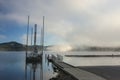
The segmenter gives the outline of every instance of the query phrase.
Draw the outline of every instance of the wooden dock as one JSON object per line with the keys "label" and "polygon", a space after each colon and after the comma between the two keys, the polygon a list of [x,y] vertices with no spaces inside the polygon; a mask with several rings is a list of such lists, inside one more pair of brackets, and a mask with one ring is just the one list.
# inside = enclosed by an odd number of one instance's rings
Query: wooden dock
{"label": "wooden dock", "polygon": [[51,61],[53,64],[54,65],[59,69],[68,74],[75,78],[77,80],[107,80],[93,73],[83,70],[73,66],[61,61],[57,60],[57,58],[56,58],[53,56],[52,55]]}

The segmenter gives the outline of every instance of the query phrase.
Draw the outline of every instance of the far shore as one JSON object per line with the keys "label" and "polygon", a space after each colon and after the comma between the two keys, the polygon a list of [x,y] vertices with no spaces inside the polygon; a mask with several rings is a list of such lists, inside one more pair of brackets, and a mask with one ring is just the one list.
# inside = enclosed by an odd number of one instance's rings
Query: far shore
{"label": "far shore", "polygon": [[120,57],[120,55],[115,55],[111,54],[113,55],[64,55],[67,57]]}

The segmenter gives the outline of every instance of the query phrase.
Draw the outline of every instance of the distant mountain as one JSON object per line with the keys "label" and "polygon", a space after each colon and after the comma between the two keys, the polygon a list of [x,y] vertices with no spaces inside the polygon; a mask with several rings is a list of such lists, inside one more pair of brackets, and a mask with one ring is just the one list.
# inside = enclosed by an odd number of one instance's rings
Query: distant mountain
{"label": "distant mountain", "polygon": [[[26,46],[23,44],[13,41],[10,42],[0,43],[0,51],[25,51],[26,50]],[[28,50],[30,51],[33,50],[33,46],[28,46]],[[41,50],[42,47],[39,45],[37,45],[38,50]],[[44,50],[48,50],[47,49],[48,46],[45,46],[44,49]]]}
{"label": "distant mountain", "polygon": [[[67,46],[61,45],[62,46],[52,45],[48,45],[50,46],[46,46],[45,45],[44,50],[51,51],[120,51],[120,47],[105,47],[91,46],[73,46],[69,47],[71,46]],[[0,43],[0,51],[25,51],[26,47],[25,45],[14,41],[10,41],[12,42]],[[33,46],[28,46],[28,50],[33,50]],[[42,48],[40,45],[37,45],[38,50],[40,51]]]}
{"label": "distant mountain", "polygon": [[0,50],[3,51],[20,51],[25,50],[25,46],[23,44],[13,41],[12,42],[0,43]]}

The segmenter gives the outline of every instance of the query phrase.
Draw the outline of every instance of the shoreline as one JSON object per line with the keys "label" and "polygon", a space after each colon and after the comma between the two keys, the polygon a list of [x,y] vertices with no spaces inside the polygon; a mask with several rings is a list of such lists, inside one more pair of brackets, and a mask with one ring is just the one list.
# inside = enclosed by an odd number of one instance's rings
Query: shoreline
{"label": "shoreline", "polygon": [[120,55],[64,55],[67,57],[120,57]]}

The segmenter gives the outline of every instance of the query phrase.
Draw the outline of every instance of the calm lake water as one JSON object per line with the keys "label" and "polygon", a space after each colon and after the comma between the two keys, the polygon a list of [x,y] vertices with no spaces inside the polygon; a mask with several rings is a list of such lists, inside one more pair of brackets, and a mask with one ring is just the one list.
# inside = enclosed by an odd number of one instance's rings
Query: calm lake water
{"label": "calm lake water", "polygon": [[[90,58],[86,57],[64,57],[64,62],[66,62],[72,65],[77,66],[119,66],[120,64],[120,57],[88,57]],[[96,54],[101,55],[120,55],[120,52],[69,52],[71,53],[64,53],[67,54],[75,55],[73,54],[78,55],[89,55],[87,54],[92,55],[98,55]]]}
{"label": "calm lake water", "polygon": [[[56,75],[53,71],[51,63],[48,64],[48,63],[45,59],[44,57],[43,62],[43,66],[41,63],[37,64],[28,64],[26,65],[25,60],[25,52],[0,52],[0,80],[26,80],[24,79],[29,80],[41,80],[41,72],[43,69],[43,80],[48,80]],[[26,68],[27,65],[27,72],[28,73],[25,73],[26,69]],[[35,78],[32,77],[35,75]],[[41,67],[42,65],[42,69],[41,71]],[[26,75],[24,74],[28,74]],[[27,76],[27,78],[25,77]]]}
{"label": "calm lake water", "polygon": [[[43,59],[43,66],[41,63],[37,64],[27,64],[26,66],[25,59],[25,52],[0,52],[0,80],[25,80],[27,76],[27,80],[33,80],[34,72],[35,74],[35,80],[40,80],[41,73],[43,70],[43,80],[48,80],[53,77],[57,75],[58,74],[54,72],[52,67],[51,63],[47,63],[49,62],[44,58]],[[67,54],[84,55],[91,54],[89,55],[97,54],[101,55],[106,54],[120,54],[120,52],[64,52],[66,53],[60,52],[46,52],[43,54],[59,54],[63,56],[63,61],[72,65],[77,66],[111,66],[120,65],[120,58],[118,57],[104,57],[92,58],[91,56],[91,58],[73,57],[66,57],[63,55]],[[26,67],[27,65],[27,75],[26,74],[25,76]],[[42,56],[45,57],[45,56],[46,55]]]}

